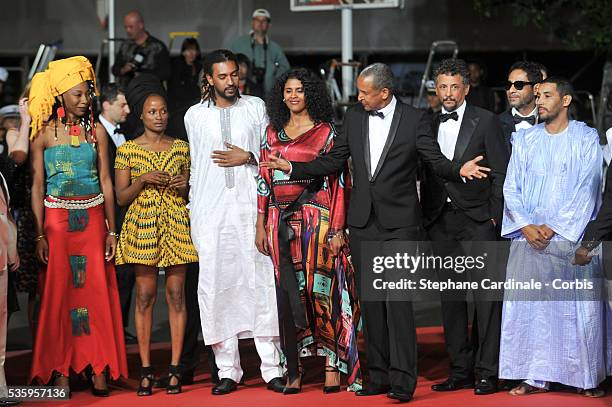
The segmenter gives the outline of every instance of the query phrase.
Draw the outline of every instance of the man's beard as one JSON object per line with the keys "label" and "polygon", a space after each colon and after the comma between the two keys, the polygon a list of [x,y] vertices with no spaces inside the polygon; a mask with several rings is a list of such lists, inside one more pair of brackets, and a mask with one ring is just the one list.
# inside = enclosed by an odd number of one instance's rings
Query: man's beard
{"label": "man's beard", "polygon": [[535,99],[535,97],[532,97],[534,98],[524,100],[520,100],[518,104],[516,106],[512,106],[516,109],[519,110],[531,104]]}
{"label": "man's beard", "polygon": [[239,96],[239,87],[237,86],[233,88],[235,89],[235,90],[233,95],[228,95],[226,92],[227,88],[226,88],[221,91],[215,87],[215,91],[218,97],[220,97],[228,101],[235,101]]}

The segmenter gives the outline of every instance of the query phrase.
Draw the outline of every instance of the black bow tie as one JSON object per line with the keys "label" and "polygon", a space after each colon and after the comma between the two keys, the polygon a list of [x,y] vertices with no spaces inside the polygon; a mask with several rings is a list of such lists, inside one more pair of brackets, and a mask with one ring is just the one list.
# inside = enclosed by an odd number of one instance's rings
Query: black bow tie
{"label": "black bow tie", "polygon": [[380,119],[384,119],[385,115],[380,111],[370,111],[368,112],[370,116],[376,116],[380,118]]}
{"label": "black bow tie", "polygon": [[515,114],[514,116],[513,114],[514,123],[517,124],[522,123],[520,122],[525,121],[532,125],[532,126],[535,125],[536,121],[536,117],[533,115],[525,117],[517,114]]}
{"label": "black bow tie", "polygon": [[457,121],[458,121],[458,114],[455,110],[454,112],[448,113],[441,113],[439,117],[440,118],[440,122],[443,123],[449,120],[450,119]]}
{"label": "black bow tie", "polygon": [[121,132],[121,130],[120,126],[116,126],[114,130],[114,134],[120,134]]}

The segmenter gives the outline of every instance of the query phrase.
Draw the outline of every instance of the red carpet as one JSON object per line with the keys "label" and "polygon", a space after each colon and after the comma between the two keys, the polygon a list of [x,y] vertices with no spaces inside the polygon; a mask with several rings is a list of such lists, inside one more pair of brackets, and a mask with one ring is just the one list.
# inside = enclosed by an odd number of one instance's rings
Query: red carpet
{"label": "red carpet", "polygon": [[[94,398],[88,390],[74,391],[70,402],[45,402],[43,406],[128,406],[132,407],[205,406],[248,406],[282,407],[345,406],[356,407],[397,405],[398,403],[383,396],[365,397],[355,397],[353,393],[344,392],[328,395],[322,394],[323,378],[323,358],[308,358],[305,363],[306,374],[302,394],[286,396],[268,391],[259,376],[259,361],[251,340],[241,341],[242,366],[245,371],[245,385],[239,387],[238,391],[226,396],[211,396],[210,374],[204,370],[196,372],[196,383],[191,386],[185,386],[182,394],[169,396],[161,389],[157,389],[152,397],[137,397],[134,390],[126,387],[137,387],[136,377],[139,363],[136,345],[128,346],[131,379],[120,385],[126,388],[114,388],[109,399]],[[608,396],[598,399],[591,399],[571,393],[558,392],[520,397],[511,397],[505,391],[489,396],[474,396],[472,389],[449,393],[435,393],[430,390],[430,384],[446,378],[447,364],[441,328],[418,328],[419,356],[419,380],[414,400],[407,405],[428,407],[437,406],[503,407],[507,406],[536,407],[550,406],[559,407],[612,407],[612,384],[609,379],[606,388]],[[21,384],[25,382],[31,354],[26,351],[9,353],[5,366],[8,380],[11,385]],[[159,344],[153,347],[152,359],[157,366],[165,366],[169,358],[169,344]],[[164,373],[165,369],[160,368],[157,373]],[[37,403],[25,403],[25,405],[41,405]],[[207,366],[204,360],[201,367]]]}

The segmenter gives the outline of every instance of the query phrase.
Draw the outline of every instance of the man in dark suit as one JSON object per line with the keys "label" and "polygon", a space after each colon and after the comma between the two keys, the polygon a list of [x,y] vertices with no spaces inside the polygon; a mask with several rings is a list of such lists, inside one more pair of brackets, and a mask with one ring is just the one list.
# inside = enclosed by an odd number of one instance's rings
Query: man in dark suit
{"label": "man in dark suit", "polygon": [[[442,155],[435,139],[431,135],[431,126],[425,113],[401,102],[393,96],[393,75],[389,67],[379,62],[366,67],[360,74],[357,80],[359,104],[348,110],[345,116],[342,133],[337,136],[330,152],[308,163],[289,162],[279,157],[271,157],[270,162],[260,164],[264,167],[279,169],[290,174],[292,179],[303,179],[319,177],[336,172],[343,167],[348,158],[352,156],[353,170],[353,182],[347,220],[350,237],[350,247],[359,285],[364,270],[361,264],[362,242],[423,241],[422,216],[417,194],[416,183],[417,162],[419,154],[436,169],[438,175],[461,182],[461,177],[484,177],[487,169],[476,165],[480,157],[466,163],[452,162]],[[362,390],[356,392],[356,396],[367,396],[387,393],[388,398],[404,401],[410,401],[416,385],[416,332],[411,301],[373,301],[361,297],[361,305],[367,350],[369,382]]]}
{"label": "man in dark suit", "polygon": [[574,264],[585,265],[590,263],[592,257],[591,253],[603,240],[604,248],[604,266],[608,279],[612,279],[612,271],[610,267],[611,262],[607,258],[607,254],[612,252],[609,248],[610,244],[607,238],[612,232],[612,169],[608,166],[605,184],[605,189],[601,206],[596,218],[588,223],[583,235],[580,247],[576,250],[575,255]]}
{"label": "man in dark suit", "polygon": [[[484,156],[483,165],[491,168],[490,176],[485,179],[469,180],[443,180],[434,172],[432,166],[426,163],[421,188],[421,200],[424,218],[424,225],[433,243],[434,255],[445,257],[468,256],[460,242],[494,242],[496,238],[496,225],[501,224],[503,201],[503,186],[506,168],[509,158],[499,121],[493,113],[468,103],[464,100],[469,90],[469,73],[464,61],[457,59],[448,59],[441,62],[434,72],[437,93],[443,104],[442,112],[434,118],[433,131],[444,155],[455,162],[465,162],[469,157]],[[501,314],[501,302],[485,301],[475,292],[475,334],[470,341],[468,330],[469,318],[466,301],[461,292],[456,292],[452,302],[448,296],[442,296],[442,311],[446,345],[450,360],[450,374],[448,380],[432,386],[433,391],[448,391],[474,387],[474,373],[479,379],[475,390],[475,394],[489,394],[497,391],[497,379]],[[466,275],[450,270],[440,270],[440,279],[454,278],[461,279]],[[482,277],[467,271],[467,278],[475,280]],[[473,250],[479,250],[477,245],[473,245]]]}
{"label": "man in dark suit", "polygon": [[[99,99],[101,110],[98,120],[97,131],[104,131],[109,135],[108,152],[111,177],[114,186],[114,166],[117,148],[121,145],[126,142],[126,136],[121,129],[120,125],[125,122],[130,112],[130,109],[125,96],[125,91],[116,83],[110,83],[103,88]],[[133,344],[137,343],[137,338],[126,330],[129,325],[130,308],[133,289],[135,282],[135,276],[131,265],[121,265],[115,266],[124,328],[124,332],[126,343]],[[127,207],[120,207],[115,201],[116,225],[116,232],[120,233]]]}
{"label": "man in dark suit", "polygon": [[529,128],[538,123],[538,118],[537,109],[535,103],[535,97],[534,86],[543,80],[539,64],[527,61],[520,61],[513,64],[510,69],[508,75],[508,79],[505,85],[508,103],[511,108],[503,112],[499,115],[499,119],[502,125],[505,143],[510,154],[511,152],[511,134],[517,130]]}

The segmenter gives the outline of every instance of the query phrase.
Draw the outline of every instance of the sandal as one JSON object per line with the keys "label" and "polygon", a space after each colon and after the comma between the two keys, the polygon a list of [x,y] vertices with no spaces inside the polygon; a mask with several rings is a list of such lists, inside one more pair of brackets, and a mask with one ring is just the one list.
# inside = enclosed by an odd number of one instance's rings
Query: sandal
{"label": "sandal", "polygon": [[600,398],[605,396],[606,392],[603,390],[599,388],[593,388],[591,389],[578,389],[578,394],[580,394],[586,397],[593,398]]}
{"label": "sandal", "polygon": [[549,391],[546,389],[540,388],[533,386],[530,385],[525,382],[521,382],[520,384],[511,390],[510,390],[509,394],[513,396],[522,396],[534,394],[539,393],[545,393]]}
{"label": "sandal", "polygon": [[300,365],[298,372],[298,376],[296,379],[291,379],[291,377],[287,376],[287,383],[293,383],[298,378],[299,378],[299,387],[289,387],[285,386],[283,391],[283,395],[288,395],[297,394],[301,392],[302,388],[304,374],[304,370]]}
{"label": "sandal", "polygon": [[[325,385],[323,389],[323,393],[325,394],[334,393],[340,392],[340,385],[336,385],[330,386]],[[339,370],[337,367],[327,366],[325,368],[325,372],[335,372],[339,374]]]}
{"label": "sandal", "polygon": [[[151,396],[153,393],[152,389],[155,378],[154,376],[153,369],[150,365],[146,367],[141,367],[140,382],[137,391],[137,396]],[[148,380],[148,386],[143,385],[144,380]]]}
{"label": "sandal", "polygon": [[[182,382],[181,384],[182,374],[180,365],[169,365],[168,379],[167,394],[178,394],[182,392]],[[173,377],[177,380],[177,384],[171,384]]]}

